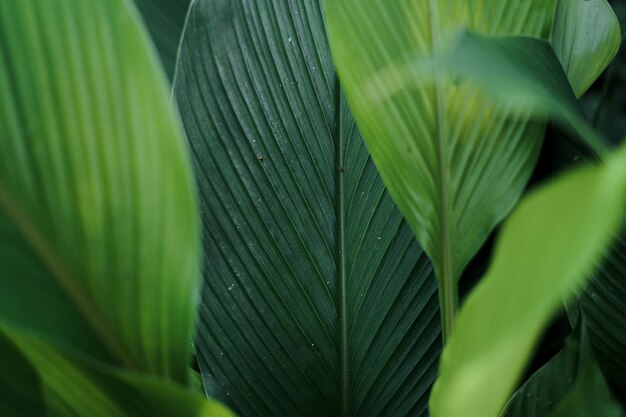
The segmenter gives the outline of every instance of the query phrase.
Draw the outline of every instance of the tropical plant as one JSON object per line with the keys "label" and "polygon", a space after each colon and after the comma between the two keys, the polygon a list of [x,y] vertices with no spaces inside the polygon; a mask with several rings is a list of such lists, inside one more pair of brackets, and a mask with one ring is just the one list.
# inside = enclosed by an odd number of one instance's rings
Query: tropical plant
{"label": "tropical plant", "polygon": [[[195,0],[31,0],[0,0],[0,416],[228,416],[231,409],[241,416],[530,416],[623,415],[618,401],[626,399],[626,272],[623,237],[614,241],[626,209],[626,148],[615,149],[588,121],[580,104],[606,120],[616,69],[612,66],[600,87],[591,87],[616,56],[621,36],[616,16],[607,0]],[[549,331],[545,337],[559,352],[537,364],[531,358],[548,350],[538,341],[547,325],[564,305],[568,316],[557,320],[568,340]],[[458,288],[475,287],[460,303]],[[497,229],[496,245],[486,244]],[[168,103],[168,77],[174,105]]]}

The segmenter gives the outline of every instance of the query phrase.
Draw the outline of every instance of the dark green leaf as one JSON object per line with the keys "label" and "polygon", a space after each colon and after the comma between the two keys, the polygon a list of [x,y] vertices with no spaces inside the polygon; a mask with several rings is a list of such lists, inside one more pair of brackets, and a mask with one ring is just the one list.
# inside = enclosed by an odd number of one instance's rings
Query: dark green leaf
{"label": "dark green leaf", "polygon": [[28,360],[13,343],[4,334],[0,332],[0,415],[9,417],[40,417],[45,415],[45,409],[42,389],[40,380],[36,371]]}
{"label": "dark green leaf", "polygon": [[626,252],[626,232],[623,231],[604,260],[591,282],[585,286],[577,300],[590,336],[590,341],[599,365],[607,377],[623,398],[626,398]]}
{"label": "dark green leaf", "polygon": [[205,249],[205,281],[198,338],[196,346],[208,393],[224,401],[245,416],[424,416],[440,348],[436,286],[430,265],[385,189],[370,159],[343,96],[330,58],[320,1],[289,0],[261,1],[200,0],[193,4],[184,39],[174,88],[194,155],[203,210]]}
{"label": "dark green leaf", "polygon": [[134,0],[134,1],[142,15],[146,25],[157,48],[166,73],[170,79],[173,77],[175,68],[178,49],[185,21],[187,11],[192,0]]}
{"label": "dark green leaf", "polygon": [[612,400],[608,388],[593,356],[585,330],[578,326],[575,333],[571,335],[562,351],[536,372],[510,400],[502,417],[618,417],[622,416],[620,409]]}

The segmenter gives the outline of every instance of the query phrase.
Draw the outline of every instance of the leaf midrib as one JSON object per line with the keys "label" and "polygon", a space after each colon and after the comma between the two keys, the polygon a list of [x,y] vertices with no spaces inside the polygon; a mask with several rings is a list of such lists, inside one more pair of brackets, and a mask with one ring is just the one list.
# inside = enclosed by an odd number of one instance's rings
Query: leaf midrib
{"label": "leaf midrib", "polygon": [[[435,269],[442,275],[437,277],[439,282],[440,304],[442,323],[442,335],[444,344],[452,331],[454,316],[456,308],[456,279],[453,275],[450,242],[450,231],[448,214],[449,206],[446,176],[447,170],[447,164],[444,131],[444,107],[440,77],[435,77],[435,116],[437,120],[437,155],[439,171],[437,175],[437,183],[439,206],[438,214],[441,229],[440,244],[441,266]],[[432,0],[428,0],[432,54],[440,48],[437,28],[435,27],[437,20],[435,15],[436,8]]]}
{"label": "leaf midrib", "polygon": [[335,94],[334,98],[335,104],[334,136],[335,158],[334,176],[335,186],[335,206],[336,210],[335,233],[337,256],[336,261],[337,279],[339,338],[339,344],[338,348],[340,372],[339,384],[340,400],[340,416],[349,416],[349,394],[348,339],[347,306],[347,262],[346,258],[345,198],[343,167],[345,145],[341,127],[341,101],[342,91],[337,74],[335,76]]}

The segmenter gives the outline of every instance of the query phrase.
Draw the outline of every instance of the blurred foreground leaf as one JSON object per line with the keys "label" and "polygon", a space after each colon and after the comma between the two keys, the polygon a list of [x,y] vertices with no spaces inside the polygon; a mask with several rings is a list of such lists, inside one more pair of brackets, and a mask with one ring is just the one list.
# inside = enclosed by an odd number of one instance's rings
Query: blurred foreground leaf
{"label": "blurred foreground leaf", "polygon": [[[93,1],[69,0],[27,0],[0,2],[0,212],[1,221],[0,252],[0,320],[88,355],[185,382],[199,279],[199,238],[198,215],[189,163],[178,119],[170,108],[166,84],[146,36],[126,3],[121,0]],[[90,347],[101,344],[108,355]],[[58,311],[66,322],[51,318]]]}
{"label": "blurred foreground leaf", "polygon": [[39,417],[43,415],[57,417],[87,416],[92,417],[169,417],[177,415],[188,417],[234,417],[231,412],[217,403],[208,401],[201,395],[166,380],[84,361],[70,359],[45,343],[9,332],[7,338],[3,335],[0,344],[0,387],[7,387],[1,391],[0,410],[10,409],[11,413],[2,415]]}
{"label": "blurred foreground leaf", "polygon": [[[522,201],[503,226],[490,269],[464,305],[458,319],[456,330],[442,357],[441,373],[431,396],[431,412],[434,417],[461,415],[487,417],[498,415],[519,377],[540,333],[560,304],[562,297],[568,295],[585,282],[593,268],[601,259],[621,223],[626,202],[626,150],[622,149],[615,154],[606,157],[605,162],[572,172],[532,193]],[[459,49],[452,52],[441,70],[462,74],[485,88],[489,85],[491,94],[512,105],[542,113],[550,111],[562,122],[567,124],[588,141],[600,148],[600,140],[577,113],[577,103],[565,79],[563,71],[540,71],[541,64],[556,68],[559,62],[547,43],[524,38],[483,39],[467,35],[460,43]]]}

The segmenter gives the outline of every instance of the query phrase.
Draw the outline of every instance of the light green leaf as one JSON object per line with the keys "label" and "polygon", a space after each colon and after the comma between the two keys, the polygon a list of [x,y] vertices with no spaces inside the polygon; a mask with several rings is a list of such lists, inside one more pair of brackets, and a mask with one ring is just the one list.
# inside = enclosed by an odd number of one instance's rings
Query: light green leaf
{"label": "light green leaf", "polygon": [[[609,158],[606,163],[574,172],[532,194],[521,203],[504,226],[495,250],[494,261],[486,275],[461,310],[455,332],[442,357],[441,373],[431,396],[431,413],[435,417],[464,415],[486,417],[497,416],[520,375],[542,329],[561,302],[561,298],[585,282],[594,265],[601,259],[621,221],[626,201],[626,166],[623,161],[625,150]],[[557,59],[545,42],[523,38],[483,39],[467,35],[461,42],[459,49],[452,51],[440,70],[463,75],[484,87],[490,79],[492,96],[508,97],[514,108],[521,104],[546,110],[551,107],[560,120],[569,122],[574,129],[588,140],[597,140],[583,120],[574,112],[576,102],[568,88],[564,72],[538,71],[539,64],[553,68]],[[513,81],[526,80],[526,93],[521,100],[511,92],[518,88],[499,90],[505,78]],[[522,60],[528,62],[527,66],[514,65]]]}
{"label": "light green leaf", "polygon": [[141,13],[161,58],[163,65],[168,77],[173,78],[179,44],[185,21],[186,16],[191,0],[134,0],[134,2]]}
{"label": "light green leaf", "polygon": [[[601,139],[585,125],[573,94],[568,92],[564,81],[565,75],[557,70],[558,62],[551,49],[545,42],[528,39],[499,39],[488,41],[472,36],[465,36],[457,48],[451,52],[445,65],[454,74],[464,73],[484,89],[488,89],[494,98],[525,111],[532,109],[538,117],[550,111],[560,123],[569,126],[585,138],[598,155],[605,155],[607,151]],[[625,245],[622,231],[621,237],[606,255],[593,281],[585,286],[579,300],[599,365],[607,377],[622,394],[626,395],[626,387],[623,382],[626,378],[625,357],[626,333],[626,310],[622,307],[626,298],[626,291],[623,253]],[[593,157],[581,151],[584,147],[579,144],[561,140],[557,145],[559,154],[559,166]]]}
{"label": "light green leaf", "polygon": [[619,417],[623,415],[619,407],[612,399],[608,388],[593,356],[584,330],[579,326],[574,334],[567,340],[564,348],[553,358],[533,375],[510,400],[502,417],[587,417],[591,416],[604,417]]}
{"label": "light green leaf", "polygon": [[166,82],[144,33],[126,1],[27,0],[0,2],[0,227],[3,232],[0,236],[0,320],[9,326],[110,363],[116,363],[180,381],[185,381],[199,277],[199,236],[198,217],[191,173],[179,123],[169,106]]}
{"label": "light green leaf", "polygon": [[321,1],[198,0],[193,4],[185,34],[174,89],[194,155],[203,213],[205,246],[205,281],[196,349],[208,393],[223,401],[244,416],[426,416],[430,385],[433,381],[441,345],[436,285],[431,266],[385,189],[369,156],[341,91],[327,45]]}
{"label": "light green leaf", "polygon": [[[69,358],[42,342],[21,336],[14,332],[8,332],[11,342],[3,337],[0,346],[0,366],[3,371],[0,375],[0,387],[11,385],[12,389],[11,395],[0,395],[0,410],[8,405],[19,406],[18,410],[24,413],[20,415],[29,416],[73,417],[78,416],[101,417],[170,417],[176,415],[191,417],[234,417],[231,412],[216,402],[210,401],[198,394],[183,388],[166,380],[93,364],[86,361],[80,361]],[[29,372],[27,386],[24,377],[25,370]],[[19,352],[21,360],[16,362],[12,361]],[[9,357],[6,353],[17,352]]]}
{"label": "light green leaf", "polygon": [[621,40],[621,34],[618,20],[613,10],[607,0],[560,0],[558,3],[553,31],[551,35],[550,41],[566,72],[575,93],[579,98],[583,94],[609,65],[617,53]]}
{"label": "light green leaf", "polygon": [[609,159],[605,165],[592,166],[574,172],[542,188],[523,200],[504,225],[496,248],[493,262],[488,272],[461,309],[455,331],[442,356],[440,376],[434,387],[431,399],[432,417],[463,416],[489,417],[498,415],[519,377],[540,333],[560,304],[562,298],[583,283],[608,246],[612,236],[619,227],[626,204],[626,167],[623,154]]}
{"label": "light green leaf", "polygon": [[[598,364],[617,393],[626,399],[626,302],[626,259],[624,255],[626,251],[626,229],[622,229],[610,250],[599,265],[590,282],[583,286],[576,300],[567,306],[568,315],[573,323],[577,322],[580,310],[584,319],[586,330],[590,336],[590,343],[593,349]],[[574,168],[579,164],[595,158],[588,150],[572,145],[569,141],[561,140],[556,144],[555,163],[558,170],[562,171]]]}
{"label": "light green leaf", "polygon": [[[383,2],[376,0],[329,0],[325,3],[333,55],[350,104],[375,162],[391,194],[433,262],[439,282],[445,335],[451,331],[456,302],[456,284],[461,272],[494,228],[516,203],[534,167],[543,139],[544,123],[530,123],[528,114],[512,113],[507,106],[497,107],[478,90],[445,75],[422,79],[411,77],[412,88],[400,88],[389,94],[389,83],[404,82],[402,68],[413,63],[424,63],[445,52],[459,31],[466,29],[489,35],[519,35],[547,37],[550,32],[556,1],[478,0],[467,1],[445,0],[395,0]],[[377,77],[380,71],[386,71],[386,84]]]}

